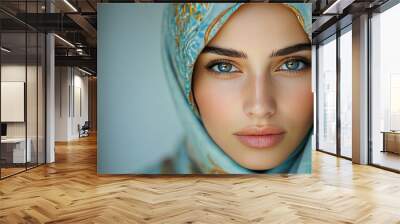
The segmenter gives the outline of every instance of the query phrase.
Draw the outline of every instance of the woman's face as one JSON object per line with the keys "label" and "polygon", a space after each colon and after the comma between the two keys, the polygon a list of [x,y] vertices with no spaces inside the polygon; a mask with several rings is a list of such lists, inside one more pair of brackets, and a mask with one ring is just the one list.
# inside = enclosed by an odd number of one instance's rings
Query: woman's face
{"label": "woman's face", "polygon": [[275,167],[282,163],[301,142],[308,132],[312,125],[313,113],[313,96],[311,90],[311,43],[295,15],[289,8],[280,4],[247,4],[240,7],[223,26],[198,57],[195,65],[193,83],[193,91],[195,102],[199,110],[201,118],[209,134],[213,139],[231,158],[244,167],[255,170],[263,170]]}

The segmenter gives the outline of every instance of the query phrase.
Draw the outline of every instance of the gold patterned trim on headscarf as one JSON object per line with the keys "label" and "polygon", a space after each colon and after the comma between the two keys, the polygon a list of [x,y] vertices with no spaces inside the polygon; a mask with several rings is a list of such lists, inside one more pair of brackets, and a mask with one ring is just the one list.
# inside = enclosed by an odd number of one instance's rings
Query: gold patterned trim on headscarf
{"label": "gold patterned trim on headscarf", "polygon": [[215,18],[207,29],[204,36],[204,43],[207,44],[209,40],[210,36],[210,34],[212,30],[214,27],[226,13],[234,7],[235,6],[232,6],[228,8],[223,11]]}
{"label": "gold patterned trim on headscarf", "polygon": [[[209,40],[210,33],[219,20],[234,6],[233,6],[226,9],[222,12],[215,18],[207,29],[204,36],[204,40],[205,44],[207,44]],[[295,15],[297,19],[303,28],[304,30],[305,28],[305,24],[303,16],[301,14],[298,9],[288,4],[283,4],[283,5],[288,7]]]}
{"label": "gold patterned trim on headscarf", "polygon": [[[203,19],[203,15],[198,11],[198,7],[197,4],[203,5],[205,9],[206,9],[210,8],[209,3],[188,3],[184,4],[176,4],[175,7],[175,23],[177,24],[178,32],[179,33],[185,32],[184,31],[185,24],[189,21],[191,17],[193,17],[197,20],[200,21]],[[176,45],[179,49],[179,43],[180,45],[179,39],[179,35],[176,35],[175,38]]]}
{"label": "gold patterned trim on headscarf", "polygon": [[287,6],[295,15],[303,28],[305,31],[305,24],[303,16],[301,14],[298,9],[288,4],[285,4],[285,6]]}

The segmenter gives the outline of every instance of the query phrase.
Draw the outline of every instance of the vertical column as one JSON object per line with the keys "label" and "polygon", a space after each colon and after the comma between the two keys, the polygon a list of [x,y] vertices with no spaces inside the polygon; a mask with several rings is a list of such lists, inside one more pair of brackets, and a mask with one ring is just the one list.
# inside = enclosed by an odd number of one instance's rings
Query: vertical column
{"label": "vertical column", "polygon": [[[51,32],[46,35],[46,163],[50,163],[55,162],[55,147],[54,143],[55,127],[55,47],[54,36]],[[46,6],[47,12],[54,12],[54,7],[51,1],[46,1]]]}
{"label": "vertical column", "polygon": [[364,14],[357,18],[353,19],[352,52],[352,64],[353,62],[352,71],[353,75],[352,82],[352,96],[353,94],[352,107],[352,159],[354,163],[363,164],[368,164],[368,88],[368,15]]}

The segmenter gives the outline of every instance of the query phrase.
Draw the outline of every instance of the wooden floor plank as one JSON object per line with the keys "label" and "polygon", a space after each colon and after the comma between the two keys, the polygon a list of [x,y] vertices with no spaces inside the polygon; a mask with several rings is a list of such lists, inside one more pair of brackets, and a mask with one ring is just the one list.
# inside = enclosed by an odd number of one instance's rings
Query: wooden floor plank
{"label": "wooden floor plank", "polygon": [[318,152],[313,152],[313,175],[278,175],[264,176],[260,175],[240,176],[225,175],[216,177],[194,176],[183,177],[175,176],[158,177],[151,176],[119,175],[99,176],[96,172],[96,135],[67,143],[57,143],[56,148],[56,163],[42,166],[0,181],[0,223],[212,223],[400,223],[400,175],[373,167],[353,164],[349,161]]}

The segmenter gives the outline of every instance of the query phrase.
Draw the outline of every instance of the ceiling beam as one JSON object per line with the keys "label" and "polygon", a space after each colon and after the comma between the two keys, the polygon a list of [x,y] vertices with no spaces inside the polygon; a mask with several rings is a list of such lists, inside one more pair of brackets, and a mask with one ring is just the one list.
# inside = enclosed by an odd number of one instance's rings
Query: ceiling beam
{"label": "ceiling beam", "polygon": [[96,46],[97,36],[97,30],[88,22],[86,18],[79,14],[68,14],[67,16],[83,29],[85,32],[90,38],[87,39],[88,42],[91,41],[90,43],[92,46]]}
{"label": "ceiling beam", "polygon": [[88,56],[55,56],[55,65],[58,66],[78,66],[87,67],[94,71],[96,71],[97,63],[96,58]]}

